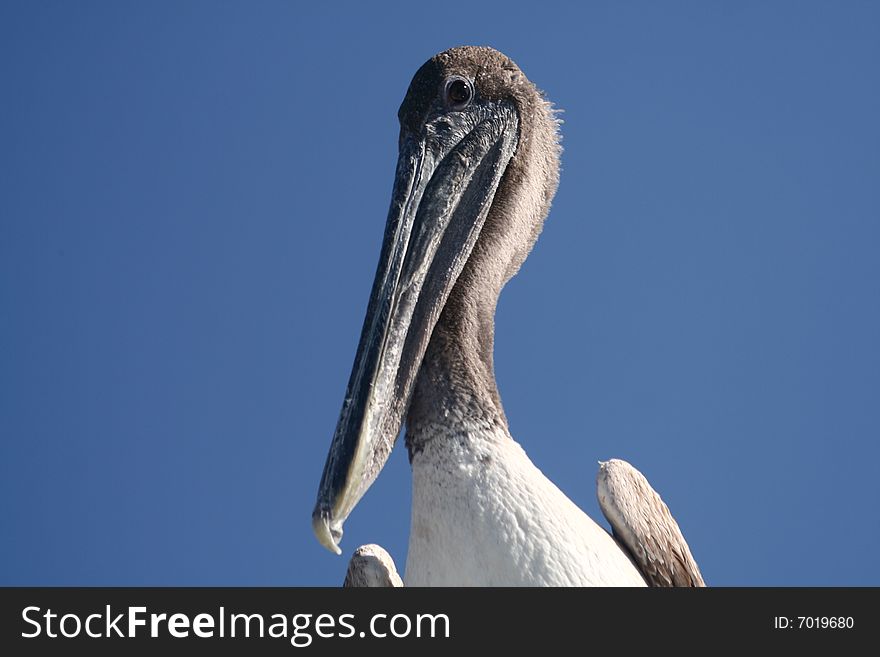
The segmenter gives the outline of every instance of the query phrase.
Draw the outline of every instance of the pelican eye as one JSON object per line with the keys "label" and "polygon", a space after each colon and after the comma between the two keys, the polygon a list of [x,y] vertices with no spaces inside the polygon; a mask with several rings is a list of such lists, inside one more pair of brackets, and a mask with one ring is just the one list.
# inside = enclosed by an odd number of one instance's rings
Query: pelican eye
{"label": "pelican eye", "polygon": [[445,88],[445,99],[448,107],[455,110],[460,110],[465,108],[471,100],[474,94],[473,85],[471,81],[461,77],[454,77],[447,80]]}

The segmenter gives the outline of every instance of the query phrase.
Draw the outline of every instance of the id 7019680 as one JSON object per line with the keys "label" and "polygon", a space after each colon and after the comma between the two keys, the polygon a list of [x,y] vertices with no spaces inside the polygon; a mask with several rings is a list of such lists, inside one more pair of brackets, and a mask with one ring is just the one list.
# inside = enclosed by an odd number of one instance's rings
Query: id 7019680
{"label": "id 7019680", "polygon": [[776,616],[773,620],[773,629],[827,630],[840,630],[853,629],[854,625],[854,618],[850,616],[794,616],[790,617],[784,616]]}

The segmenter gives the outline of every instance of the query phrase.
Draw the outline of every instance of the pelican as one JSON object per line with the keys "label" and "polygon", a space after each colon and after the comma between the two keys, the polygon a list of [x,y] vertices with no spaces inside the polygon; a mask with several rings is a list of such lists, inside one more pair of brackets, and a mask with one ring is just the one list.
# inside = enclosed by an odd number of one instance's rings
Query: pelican
{"label": "pelican", "polygon": [[[345,521],[382,469],[405,420],[407,448],[412,470],[412,517],[404,580],[406,586],[596,586],[607,585],[640,586],[663,581],[664,574],[646,575],[645,562],[654,570],[667,571],[673,552],[664,541],[682,540],[680,532],[656,530],[672,521],[629,470],[600,469],[600,492],[611,509],[617,540],[582,511],[540,471],[510,434],[495,379],[493,363],[494,314],[500,291],[525,260],[540,232],[559,182],[559,123],[549,102],[507,56],[487,47],[459,47],[435,55],[416,72],[400,108],[399,157],[381,254],[350,379],[321,480],[312,521],[317,540],[337,555]],[[633,521],[632,513],[647,514],[643,522]]]}

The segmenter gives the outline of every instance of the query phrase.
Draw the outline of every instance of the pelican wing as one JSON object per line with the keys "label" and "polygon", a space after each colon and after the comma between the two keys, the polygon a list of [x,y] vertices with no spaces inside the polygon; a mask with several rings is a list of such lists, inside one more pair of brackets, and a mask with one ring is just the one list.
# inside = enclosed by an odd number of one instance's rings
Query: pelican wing
{"label": "pelican wing", "polygon": [[355,551],[350,561],[343,586],[348,587],[402,587],[403,583],[397,571],[393,560],[387,551],[375,544],[369,544],[360,547]]}
{"label": "pelican wing", "polygon": [[602,511],[612,527],[615,538],[627,549],[650,586],[703,587],[705,582],[678,525],[667,506],[641,473],[626,461],[612,459],[600,464],[597,481],[599,503]]}

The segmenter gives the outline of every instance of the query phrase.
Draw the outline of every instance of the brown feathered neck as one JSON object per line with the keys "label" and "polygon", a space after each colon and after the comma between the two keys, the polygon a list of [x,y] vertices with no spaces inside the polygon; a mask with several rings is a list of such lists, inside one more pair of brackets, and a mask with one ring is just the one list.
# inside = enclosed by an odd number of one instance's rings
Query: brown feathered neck
{"label": "brown feathered neck", "polygon": [[559,181],[560,152],[558,124],[551,105],[511,59],[490,48],[465,46],[442,52],[424,64],[417,72],[399,112],[402,129],[418,130],[443,82],[451,74],[473,79],[477,97],[489,100],[512,100],[518,113],[518,146],[504,173],[477,242],[444,307],[433,333],[420,369],[408,411],[406,443],[411,456],[439,433],[453,433],[458,429],[498,426],[507,431],[507,424],[495,378],[493,362],[494,318],[498,297],[505,283],[517,272],[539,235]]}

